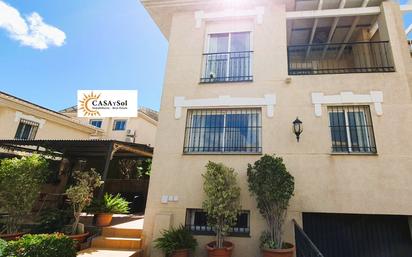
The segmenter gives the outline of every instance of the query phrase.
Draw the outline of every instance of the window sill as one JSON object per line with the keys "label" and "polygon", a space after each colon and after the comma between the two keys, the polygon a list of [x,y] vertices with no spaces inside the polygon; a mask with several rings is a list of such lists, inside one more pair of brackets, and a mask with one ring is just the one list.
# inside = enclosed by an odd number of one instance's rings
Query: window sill
{"label": "window sill", "polygon": [[243,83],[249,83],[253,82],[253,79],[248,79],[246,80],[224,81],[201,81],[198,83],[202,85],[205,84],[226,84]]}
{"label": "window sill", "polygon": [[330,155],[335,156],[349,156],[347,155],[354,156],[378,156],[378,153],[368,152],[370,153],[358,153],[342,152],[343,153],[335,152],[337,153],[334,152],[330,153]]}
{"label": "window sill", "polygon": [[[216,236],[216,234],[212,232],[213,233],[207,232],[203,232],[189,231],[195,236]],[[232,234],[229,234],[225,237],[232,237],[247,238],[251,238],[250,234],[248,233],[243,234],[241,233],[236,233]]]}
{"label": "window sill", "polygon": [[254,153],[252,152],[183,152],[183,155],[261,155],[264,153],[260,152]]}

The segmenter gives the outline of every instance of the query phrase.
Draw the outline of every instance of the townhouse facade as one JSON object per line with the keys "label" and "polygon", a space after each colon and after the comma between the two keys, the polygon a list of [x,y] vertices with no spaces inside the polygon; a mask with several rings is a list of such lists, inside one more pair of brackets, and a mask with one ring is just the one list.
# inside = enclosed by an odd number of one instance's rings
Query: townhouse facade
{"label": "townhouse facade", "polygon": [[[149,191],[144,227],[146,256],[163,256],[151,243],[163,229],[183,224],[194,233],[200,243],[195,256],[206,256],[204,246],[213,239],[213,232],[207,225],[205,214],[201,209],[203,197],[202,176],[208,161],[221,162],[237,171],[241,192],[242,212],[229,238],[235,245],[233,256],[240,257],[259,256],[259,238],[266,225],[248,191],[246,171],[248,163],[253,163],[264,154],[275,154],[283,158],[289,171],[295,178],[295,194],[290,204],[284,230],[287,241],[297,243],[293,220],[301,227],[325,256],[411,256],[412,181],[412,69],[410,52],[403,27],[403,13],[412,9],[410,5],[400,5],[396,1],[384,0],[278,0],[233,1],[195,0],[141,0],[143,4],[169,43],[169,48]],[[297,117],[302,121],[303,131],[298,142],[292,130],[292,123]]]}
{"label": "townhouse facade", "polygon": [[81,118],[77,117],[77,110],[75,106],[57,112],[9,94],[0,91],[0,139],[12,139],[31,140],[35,139],[52,140],[91,140],[114,140],[147,145],[153,147],[154,143],[157,126],[158,112],[144,107],[139,108],[138,117],[122,118]]}
{"label": "townhouse facade", "polygon": [[98,138],[102,136],[103,131],[93,126],[87,124],[83,124],[67,116],[52,110],[43,107],[4,92],[0,92],[0,139],[19,139],[23,140],[42,139],[83,139]]}
{"label": "townhouse facade", "polygon": [[89,124],[104,131],[101,139],[110,139],[128,142],[137,143],[148,145],[153,147],[154,145],[158,119],[158,112],[148,108],[144,107],[139,108],[137,117],[120,118],[104,117],[96,117],[90,118],[84,117],[77,117],[77,107],[73,106],[60,111],[60,113],[64,114],[85,124]]}

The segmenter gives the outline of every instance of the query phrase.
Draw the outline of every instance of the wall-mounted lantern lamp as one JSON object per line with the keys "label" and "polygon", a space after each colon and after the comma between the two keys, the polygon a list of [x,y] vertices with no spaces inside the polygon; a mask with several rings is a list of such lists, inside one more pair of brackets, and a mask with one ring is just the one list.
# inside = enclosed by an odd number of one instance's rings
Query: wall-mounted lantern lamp
{"label": "wall-mounted lantern lamp", "polygon": [[297,142],[299,142],[300,136],[303,131],[303,128],[302,121],[300,121],[298,117],[297,117],[295,121],[293,121],[293,132],[295,133],[297,140]]}

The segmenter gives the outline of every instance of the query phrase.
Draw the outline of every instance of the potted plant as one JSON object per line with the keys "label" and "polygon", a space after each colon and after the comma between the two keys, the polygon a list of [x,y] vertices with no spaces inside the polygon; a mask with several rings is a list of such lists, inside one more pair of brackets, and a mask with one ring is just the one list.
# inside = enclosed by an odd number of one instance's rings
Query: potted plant
{"label": "potted plant", "polygon": [[129,207],[129,202],[127,201],[118,194],[114,196],[105,192],[103,199],[99,200],[93,200],[90,206],[87,211],[94,214],[94,221],[95,225],[99,227],[108,226],[111,224],[113,214],[125,214],[129,213],[130,208]]}
{"label": "potted plant", "polygon": [[188,257],[190,252],[190,251],[194,252],[198,244],[196,239],[193,236],[190,231],[188,231],[182,224],[177,228],[171,228],[162,232],[161,237],[154,240],[155,247],[161,250],[169,257]]}
{"label": "potted plant", "polygon": [[69,236],[71,239],[78,241],[77,248],[79,248],[79,244],[85,241],[89,233],[84,231],[83,226],[79,226],[80,215],[85,208],[90,205],[93,198],[93,194],[94,190],[102,185],[101,177],[93,168],[92,170],[83,172],[79,171],[75,171],[73,175],[75,181],[74,185],[70,186],[66,191],[66,193],[72,207],[74,219]]}
{"label": "potted plant", "polygon": [[5,159],[1,160],[0,165],[0,204],[2,211],[7,213],[4,220],[5,227],[4,231],[0,231],[0,238],[7,240],[11,240],[19,238],[23,234],[21,226],[25,219],[30,215],[33,206],[38,198],[42,186],[47,179],[49,173],[48,170],[48,163],[46,159],[39,155],[33,154],[32,156],[19,158]]}
{"label": "potted plant", "polygon": [[216,240],[206,245],[206,248],[210,257],[217,256],[231,256],[233,248],[233,243],[224,240],[224,236],[226,236],[232,226],[236,223],[238,214],[241,208],[240,201],[240,188],[237,184],[236,177],[237,175],[233,169],[227,167],[221,163],[209,162],[206,166],[207,172],[203,174],[204,182],[203,186],[206,197],[203,203],[203,208],[207,214],[207,222],[210,227],[212,227],[216,235]]}
{"label": "potted plant", "polygon": [[294,191],[294,178],[287,170],[282,158],[269,155],[264,155],[261,159],[255,162],[254,165],[249,164],[247,171],[249,190],[256,199],[258,208],[267,223],[268,230],[263,233],[261,239],[261,249],[264,257],[274,257],[278,256],[287,257],[294,257],[294,245],[283,241],[283,226],[286,216],[289,203]]}

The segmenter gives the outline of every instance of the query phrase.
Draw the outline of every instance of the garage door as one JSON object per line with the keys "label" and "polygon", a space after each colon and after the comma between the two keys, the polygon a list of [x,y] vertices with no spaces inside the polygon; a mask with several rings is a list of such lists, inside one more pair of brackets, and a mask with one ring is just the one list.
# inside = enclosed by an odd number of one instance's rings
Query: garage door
{"label": "garage door", "polygon": [[412,241],[407,216],[371,215],[334,214],[303,213],[303,229],[308,236],[325,257],[412,257]]}

